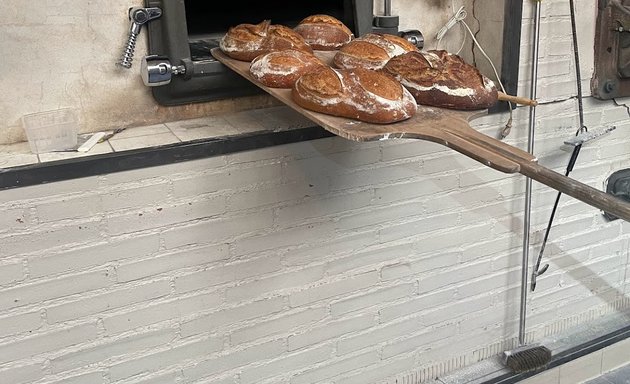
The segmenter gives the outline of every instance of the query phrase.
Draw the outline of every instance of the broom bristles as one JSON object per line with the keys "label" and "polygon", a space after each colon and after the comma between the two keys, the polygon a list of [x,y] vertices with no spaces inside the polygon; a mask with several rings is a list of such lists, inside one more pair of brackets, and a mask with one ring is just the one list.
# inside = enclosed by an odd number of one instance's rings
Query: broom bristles
{"label": "broom bristles", "polygon": [[550,363],[552,355],[550,350],[544,346],[536,345],[524,345],[513,350],[504,352],[504,364],[514,372],[519,373],[537,370],[545,367]]}

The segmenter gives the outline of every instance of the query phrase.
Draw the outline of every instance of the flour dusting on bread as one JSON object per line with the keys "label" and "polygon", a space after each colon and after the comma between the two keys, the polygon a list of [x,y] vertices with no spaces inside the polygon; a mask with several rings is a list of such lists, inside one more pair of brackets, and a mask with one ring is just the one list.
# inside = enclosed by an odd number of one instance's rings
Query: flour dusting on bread
{"label": "flour dusting on bread", "polygon": [[225,54],[234,59],[244,61],[251,61],[258,56],[266,53],[288,49],[292,49],[309,53],[313,52],[311,47],[304,40],[301,35],[289,28],[281,25],[272,25],[268,19],[258,24],[240,24],[229,29],[219,42],[219,47]]}
{"label": "flour dusting on bread", "polygon": [[351,41],[354,37],[352,31],[339,20],[331,16],[318,14],[309,16],[305,18],[295,27],[295,31],[300,34],[311,47],[316,50],[335,50]]}
{"label": "flour dusting on bread", "polygon": [[282,51],[272,52],[256,57],[250,65],[250,74],[263,85],[274,88],[291,88],[297,79],[304,74],[325,65],[325,64],[312,54],[294,50],[284,50]]}
{"label": "flour dusting on bread", "polygon": [[362,68],[377,70],[383,68],[391,58],[413,51],[418,51],[417,47],[412,44],[405,39],[394,35],[390,35],[369,33],[355,39],[343,46],[335,56],[333,60],[334,64],[339,68],[347,69]]}
{"label": "flour dusting on bread", "polygon": [[317,71],[306,74],[297,81],[292,90],[292,96],[294,101],[303,108],[332,115],[351,118],[372,123],[390,123],[407,119],[416,114],[417,106],[410,92],[394,79],[382,73],[363,69],[347,70],[324,67]]}
{"label": "flour dusting on bread", "polygon": [[450,88],[444,85],[435,84],[431,86],[425,87],[419,85],[403,79],[402,84],[407,87],[422,92],[439,91],[451,96],[462,97],[471,97],[475,94],[475,90],[470,88]]}
{"label": "flour dusting on bread", "polygon": [[428,51],[426,52],[409,52],[391,59],[385,66],[383,70],[392,75],[408,89],[414,97],[418,104],[447,108],[467,110],[483,109],[488,108],[497,102],[497,91],[495,83],[480,73],[477,68],[464,62],[459,56],[443,51]]}

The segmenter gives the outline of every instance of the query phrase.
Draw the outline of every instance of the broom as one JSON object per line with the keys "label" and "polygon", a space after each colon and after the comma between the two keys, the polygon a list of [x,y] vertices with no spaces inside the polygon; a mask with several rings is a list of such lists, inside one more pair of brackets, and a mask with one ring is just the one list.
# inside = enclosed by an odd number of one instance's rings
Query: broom
{"label": "broom", "polygon": [[[514,372],[524,372],[536,370],[546,367],[551,360],[551,351],[544,346],[537,344],[525,345],[525,328],[527,293],[528,289],[527,284],[529,260],[529,241],[532,186],[532,179],[527,177],[526,182],[524,224],[523,251],[521,285],[520,319],[519,324],[519,346],[513,350],[505,351],[503,355],[503,363]],[[531,99],[536,101],[536,89],[538,65],[538,56],[540,36],[540,16],[541,0],[536,0],[535,15],[534,38],[532,63],[531,86]],[[535,110],[535,106],[530,106],[528,142],[528,152],[534,153]]]}

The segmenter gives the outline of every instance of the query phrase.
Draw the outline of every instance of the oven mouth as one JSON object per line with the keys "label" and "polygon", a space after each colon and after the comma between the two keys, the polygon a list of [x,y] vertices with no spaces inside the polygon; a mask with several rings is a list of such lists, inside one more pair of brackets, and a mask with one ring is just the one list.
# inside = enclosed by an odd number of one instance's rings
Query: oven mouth
{"label": "oven mouth", "polygon": [[304,18],[313,14],[323,13],[337,18],[345,23],[351,29],[355,29],[351,19],[347,14],[347,7],[343,0],[322,0],[307,2],[301,2],[298,6],[294,0],[240,1],[222,2],[220,9],[220,16],[217,15],[217,6],[207,1],[184,0],[188,33],[193,39],[208,34],[222,34],[231,27],[243,23],[256,24],[268,19],[274,24],[282,24],[293,28]]}
{"label": "oven mouth", "polygon": [[295,27],[302,19],[313,14],[326,14],[334,17],[344,22],[351,30],[355,29],[353,18],[348,16],[348,10],[349,6],[338,0],[319,0],[315,2],[301,3],[297,7],[295,1],[287,0],[249,1],[235,1],[221,3],[220,16],[216,16],[217,12],[217,6],[206,1],[185,0],[184,3],[188,36],[188,44],[190,49],[192,61],[215,60],[210,54],[210,50],[219,46],[219,42],[229,28],[242,23],[256,24],[268,19],[274,24],[281,24],[291,28]]}
{"label": "oven mouth", "polygon": [[234,1],[222,3],[220,7],[206,0],[145,0],[145,6],[160,8],[162,16],[147,24],[149,37],[149,55],[152,59],[152,68],[176,68],[177,76],[160,77],[159,81],[144,83],[152,86],[152,93],[157,102],[162,105],[179,105],[225,99],[260,94],[262,91],[225,67],[211,56],[211,50],[219,46],[220,41],[230,27],[245,23],[255,24],[269,19],[271,23],[294,27],[308,15],[323,14],[332,16],[340,20],[358,36],[372,31],[373,7],[373,0],[322,0],[306,2],[297,2],[290,0],[246,1]]}
{"label": "oven mouth", "polygon": [[[306,17],[315,14],[326,14],[341,20],[357,37],[372,32],[390,33],[382,26],[375,26],[374,0],[322,0],[306,2],[297,2],[292,0],[244,1],[223,2],[219,8],[216,3],[205,0],[145,0],[145,7],[155,7],[161,9],[161,16],[147,23],[148,37],[148,51],[153,71],[166,69],[169,75],[155,77],[144,83],[150,86],[155,100],[161,105],[170,106],[229,99],[262,94],[260,89],[224,66],[211,55],[211,51],[219,46],[220,41],[230,27],[245,23],[256,24],[269,19],[271,23],[293,27]],[[504,3],[503,45],[501,74],[507,93],[515,94],[518,86],[519,50],[515,49],[520,43],[522,0],[511,0]],[[498,111],[507,109],[507,103],[501,103]]]}
{"label": "oven mouth", "polygon": [[217,36],[198,36],[194,37],[188,42],[191,55],[191,59],[193,62],[202,61],[216,61],[209,52],[214,48],[219,47],[219,41],[223,35],[219,35]]}

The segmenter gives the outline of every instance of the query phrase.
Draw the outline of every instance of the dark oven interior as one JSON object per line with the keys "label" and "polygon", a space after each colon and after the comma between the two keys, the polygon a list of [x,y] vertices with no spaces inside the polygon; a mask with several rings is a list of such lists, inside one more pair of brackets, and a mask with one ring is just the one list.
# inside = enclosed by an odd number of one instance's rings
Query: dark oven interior
{"label": "dark oven interior", "polygon": [[296,2],[287,0],[244,2],[234,1],[221,3],[220,14],[217,14],[217,6],[213,2],[194,0],[185,0],[186,14],[186,19],[189,36],[194,37],[203,37],[209,34],[222,34],[230,27],[244,22],[255,24],[267,19],[276,24],[282,24],[293,27],[304,17],[316,13],[325,13],[352,23],[352,18],[347,17],[344,7],[344,2],[336,0],[322,0],[306,2],[301,2],[296,7]]}
{"label": "dark oven interior", "polygon": [[[149,56],[143,60],[142,74],[146,84],[151,85],[154,97],[161,105],[176,105],[224,99],[260,93],[259,89],[212,58],[210,50],[218,45],[218,41],[230,27],[243,23],[257,23],[268,19],[273,23],[294,26],[305,17],[314,14],[326,14],[334,16],[343,22],[358,36],[372,31],[398,33],[397,27],[392,30],[384,30],[374,15],[374,0],[324,0],[299,2],[288,0],[245,0],[224,2],[219,5],[206,0],[145,0],[145,7],[155,7],[161,9],[161,16],[147,23],[149,46]],[[518,75],[522,6],[522,0],[505,0],[502,4],[504,13],[503,17],[502,46],[500,50],[501,78],[508,93],[515,94],[518,82]],[[507,109],[507,103],[500,103],[492,112]]]}
{"label": "dark oven interior", "polygon": [[210,49],[218,46],[218,41],[229,27],[243,23],[257,23],[267,19],[273,23],[294,26],[305,17],[314,14],[329,14],[342,21],[358,36],[371,31],[373,15],[373,0],[323,0],[303,2],[284,0],[253,1],[249,0],[222,2],[219,7],[215,2],[204,0],[145,0],[145,7],[159,7],[162,11],[161,17],[148,23],[149,49],[150,54],[160,56],[162,60],[166,59],[174,68],[179,67],[183,69],[184,74],[172,76],[167,84],[152,87],[153,95],[161,105],[174,105],[222,99],[254,94],[261,91],[224,67],[210,56]]}

